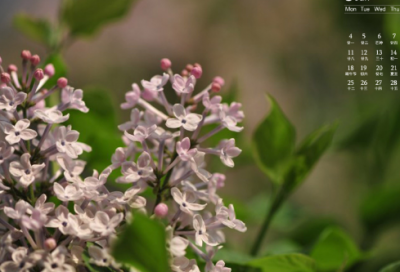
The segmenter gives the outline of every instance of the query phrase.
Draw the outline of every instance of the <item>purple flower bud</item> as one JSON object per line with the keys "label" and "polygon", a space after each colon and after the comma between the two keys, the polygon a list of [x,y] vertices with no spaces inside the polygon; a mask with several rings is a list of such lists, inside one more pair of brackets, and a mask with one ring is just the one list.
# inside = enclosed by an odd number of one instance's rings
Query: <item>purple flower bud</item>
{"label": "purple flower bud", "polygon": [[44,245],[45,249],[49,251],[54,250],[52,249],[56,248],[57,244],[55,239],[53,238],[49,238],[45,240]]}
{"label": "purple flower bud", "polygon": [[10,75],[7,73],[2,73],[1,76],[1,82],[6,83],[4,84],[8,84],[10,81]]}
{"label": "purple flower bud", "polygon": [[40,57],[37,55],[33,55],[30,59],[30,61],[33,66],[37,66],[40,62]]}
{"label": "purple flower bud", "polygon": [[171,62],[168,58],[164,58],[162,59],[161,60],[161,69],[166,70],[167,70],[171,67],[172,63]]}
{"label": "purple flower bud", "polygon": [[29,60],[31,57],[31,52],[28,50],[23,50],[21,53],[21,55],[22,59],[27,60]]}
{"label": "purple flower bud", "polygon": [[211,88],[212,91],[215,92],[219,92],[221,88],[221,85],[215,82],[213,82]]}
{"label": "purple flower bud", "polygon": [[50,77],[54,76],[55,72],[55,69],[53,65],[51,64],[47,64],[44,69],[44,74],[48,76],[49,77]]}
{"label": "purple flower bud", "polygon": [[213,83],[218,83],[221,87],[224,86],[225,82],[223,78],[219,76],[218,76],[213,79]]}
{"label": "purple flower bud", "polygon": [[181,75],[184,77],[188,76],[189,73],[188,72],[185,68],[183,71],[182,69]]}
{"label": "purple flower bud", "polygon": [[68,80],[64,77],[62,77],[58,79],[57,82],[58,87],[63,88],[65,88],[67,86],[68,82]]}
{"label": "purple flower bud", "polygon": [[199,79],[202,75],[202,69],[200,65],[196,65],[191,71],[191,74],[197,79]]}
{"label": "purple flower bud", "polygon": [[191,64],[187,64],[185,69],[189,72],[191,72],[194,66]]}
{"label": "purple flower bud", "polygon": [[44,74],[43,70],[39,68],[40,69],[37,69],[35,70],[34,75],[35,79],[39,81],[43,79],[44,78]]}
{"label": "purple flower bud", "polygon": [[8,71],[9,73],[13,72],[17,72],[18,70],[17,66],[13,64],[10,64],[8,67]]}
{"label": "purple flower bud", "polygon": [[158,204],[155,208],[154,213],[158,218],[163,218],[167,216],[168,212],[168,206],[165,204],[163,203]]}

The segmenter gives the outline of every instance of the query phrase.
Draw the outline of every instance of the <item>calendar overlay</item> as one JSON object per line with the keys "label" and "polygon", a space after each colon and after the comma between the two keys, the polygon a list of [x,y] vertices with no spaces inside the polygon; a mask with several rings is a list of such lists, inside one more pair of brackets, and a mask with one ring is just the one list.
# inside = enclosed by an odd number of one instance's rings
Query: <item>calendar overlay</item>
{"label": "calendar overlay", "polygon": [[345,5],[344,10],[345,14],[399,14],[400,16],[400,5]]}
{"label": "calendar overlay", "polygon": [[[382,33],[367,37],[366,33],[356,34],[350,33],[347,40],[347,44],[348,48],[347,53],[347,70],[344,72],[347,80],[347,91],[392,91],[397,92],[399,88],[398,87],[398,47],[399,43],[397,39],[397,33],[393,33],[384,39]],[[384,43],[388,43],[389,47],[383,48]]]}

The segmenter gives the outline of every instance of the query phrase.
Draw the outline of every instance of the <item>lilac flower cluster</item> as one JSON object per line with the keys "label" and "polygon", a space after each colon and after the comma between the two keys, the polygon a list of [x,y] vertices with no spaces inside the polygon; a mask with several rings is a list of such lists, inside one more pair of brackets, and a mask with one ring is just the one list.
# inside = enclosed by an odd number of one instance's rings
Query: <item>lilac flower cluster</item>
{"label": "lilac flower cluster", "polygon": [[[79,132],[62,125],[70,116],[64,112],[71,108],[87,113],[82,90],[74,90],[65,78],[59,78],[56,85],[47,90],[43,89],[47,80],[56,74],[51,64],[39,69],[40,57],[23,50],[22,55],[22,72],[19,76],[17,66],[11,64],[5,73],[0,57],[1,84],[0,89],[0,126],[3,133],[0,137],[0,163],[1,167],[0,200],[2,213],[0,217],[0,271],[85,271],[82,253],[88,252],[91,262],[98,266],[111,267],[120,272],[124,268],[109,254],[112,243],[125,221],[130,221],[132,209],[153,214],[165,222],[172,270],[179,272],[200,271],[195,259],[185,258],[188,247],[206,262],[205,271],[218,272],[231,271],[222,260],[214,264],[213,257],[225,239],[222,229],[226,227],[243,232],[247,230],[243,222],[237,219],[232,205],[226,206],[216,192],[224,185],[225,175],[207,172],[204,155],[217,155],[226,166],[233,167],[234,163],[232,159],[240,154],[241,150],[235,146],[235,139],[224,140],[215,148],[202,147],[203,142],[225,128],[237,132],[243,129],[237,125],[244,118],[240,103],[224,104],[220,96],[214,95],[224,84],[223,79],[218,77],[202,91],[193,96],[196,80],[202,76],[201,65],[187,66],[180,75],[172,73],[170,60],[162,59],[161,66],[166,73],[141,82],[142,90],[136,83],[125,96],[126,100],[120,107],[131,110],[130,121],[120,125],[126,147],[117,149],[111,159],[112,164],[100,173],[95,170],[91,176],[81,177],[86,163],[78,158],[81,153],[92,151],[89,146],[78,141]],[[130,188],[123,192],[108,190],[105,186],[110,173],[119,168],[122,174],[115,182],[130,184]],[[52,107],[46,107],[45,99],[54,93],[60,93],[60,103]],[[172,87],[168,94],[176,94],[178,102],[171,105],[164,89],[169,81]],[[155,203],[151,205],[141,194],[151,188],[156,196]],[[213,126],[207,133],[202,133],[202,127]],[[202,107],[202,114],[194,113]]]}

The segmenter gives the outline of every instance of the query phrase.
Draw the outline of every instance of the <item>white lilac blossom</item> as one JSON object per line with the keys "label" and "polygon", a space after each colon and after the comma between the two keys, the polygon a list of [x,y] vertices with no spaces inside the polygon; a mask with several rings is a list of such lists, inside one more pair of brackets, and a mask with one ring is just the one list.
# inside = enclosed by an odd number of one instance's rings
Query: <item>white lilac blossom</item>
{"label": "white lilac blossom", "polygon": [[[86,163],[78,158],[84,151],[91,152],[91,146],[78,142],[79,134],[73,127],[60,125],[70,118],[66,110],[76,110],[90,114],[83,99],[83,91],[69,86],[66,78],[59,78],[56,84],[47,90],[43,89],[48,79],[56,73],[51,63],[42,70],[38,67],[41,58],[25,50],[21,53],[22,61],[22,73],[18,77],[16,65],[12,66],[6,74],[0,63],[1,79],[0,97],[1,127],[4,132],[0,138],[0,208],[2,212],[0,224],[6,231],[0,234],[0,271],[71,271],[86,271],[82,255],[86,254],[87,260],[95,267],[106,267],[112,271],[128,271],[126,267],[116,262],[110,251],[110,245],[121,229],[133,216],[131,209],[156,216],[165,223],[171,270],[177,272],[231,272],[222,260],[214,263],[212,259],[225,241],[223,228],[230,228],[242,232],[247,230],[245,224],[237,218],[232,205],[226,206],[216,192],[224,186],[225,175],[217,173],[210,173],[207,167],[208,157],[214,156],[227,166],[234,167],[233,159],[241,153],[233,138],[224,140],[217,146],[206,147],[207,139],[224,129],[238,132],[243,128],[237,125],[244,118],[240,103],[223,104],[221,96],[214,95],[224,84],[223,79],[218,77],[200,92],[195,91],[197,81],[202,75],[201,65],[188,65],[182,74],[173,74],[170,61],[166,59],[161,60],[161,66],[165,73],[141,81],[142,91],[137,83],[132,85],[132,90],[126,93],[121,109],[130,109],[130,120],[118,126],[126,146],[117,148],[110,160],[110,165],[100,172],[94,170],[92,175],[87,174]],[[125,183],[129,188],[125,191],[110,191],[105,187],[113,171],[121,173],[115,182]],[[52,94],[61,96],[59,105],[46,105],[46,98]],[[194,253],[205,262],[205,268],[193,258],[187,258]],[[141,194],[151,188],[155,196],[146,198]],[[171,94],[166,95],[167,90],[178,97],[175,104],[170,104]],[[202,129],[210,125],[210,129]]]}

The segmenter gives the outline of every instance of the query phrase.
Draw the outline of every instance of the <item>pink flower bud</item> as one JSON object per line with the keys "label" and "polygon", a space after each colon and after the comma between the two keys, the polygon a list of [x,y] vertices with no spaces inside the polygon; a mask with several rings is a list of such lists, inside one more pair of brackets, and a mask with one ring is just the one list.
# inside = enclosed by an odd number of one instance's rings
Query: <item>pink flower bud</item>
{"label": "pink flower bud", "polygon": [[3,72],[5,73],[1,73],[1,82],[6,83],[4,84],[8,84],[10,82],[11,78],[10,79],[10,74]]}
{"label": "pink flower bud", "polygon": [[49,250],[49,251],[54,249],[55,247],[56,249],[57,244],[55,239],[53,238],[49,238],[45,240],[44,244],[44,248],[47,250]]}
{"label": "pink flower bud", "polygon": [[2,59],[0,55],[0,66],[2,63]]}
{"label": "pink flower bud", "polygon": [[67,86],[68,82],[68,80],[64,77],[62,77],[58,79],[57,82],[58,87],[63,88],[65,88]]}
{"label": "pink flower bud", "polygon": [[18,69],[16,65],[12,64],[11,63],[8,67],[8,71],[9,73],[18,71]]}
{"label": "pink flower bud", "polygon": [[31,52],[28,50],[23,50],[21,53],[21,55],[22,59],[27,60],[29,60],[31,57]]}
{"label": "pink flower bud", "polygon": [[185,68],[183,71],[182,69],[181,75],[184,77],[188,76],[188,72]]}
{"label": "pink flower bud", "polygon": [[190,64],[187,64],[185,69],[189,72],[191,72],[194,66]]}
{"label": "pink flower bud", "polygon": [[218,83],[221,87],[224,86],[225,82],[223,78],[218,76],[214,78],[213,81],[214,83]]}
{"label": "pink flower bud", "polygon": [[55,68],[54,68],[53,64],[47,64],[44,69],[44,74],[48,76],[49,77],[50,77],[54,76],[55,72]]}
{"label": "pink flower bud", "polygon": [[213,82],[211,88],[212,91],[215,92],[219,92],[221,88],[220,84]]}
{"label": "pink flower bud", "polygon": [[37,66],[40,62],[40,57],[37,55],[33,55],[30,59],[31,63],[33,66]]}
{"label": "pink flower bud", "polygon": [[39,81],[43,79],[44,78],[44,74],[43,70],[39,68],[40,69],[37,69],[35,70],[34,75],[35,79]]}
{"label": "pink flower bud", "polygon": [[168,58],[164,58],[162,59],[161,60],[161,69],[166,70],[167,70],[171,67],[172,63],[171,62]]}
{"label": "pink flower bud", "polygon": [[154,211],[155,215],[159,218],[163,218],[167,216],[168,212],[168,206],[166,204],[162,203],[161,203],[156,206]]}
{"label": "pink flower bud", "polygon": [[199,79],[202,75],[202,70],[201,66],[197,65],[196,67],[195,65],[191,71],[191,74],[197,79]]}

